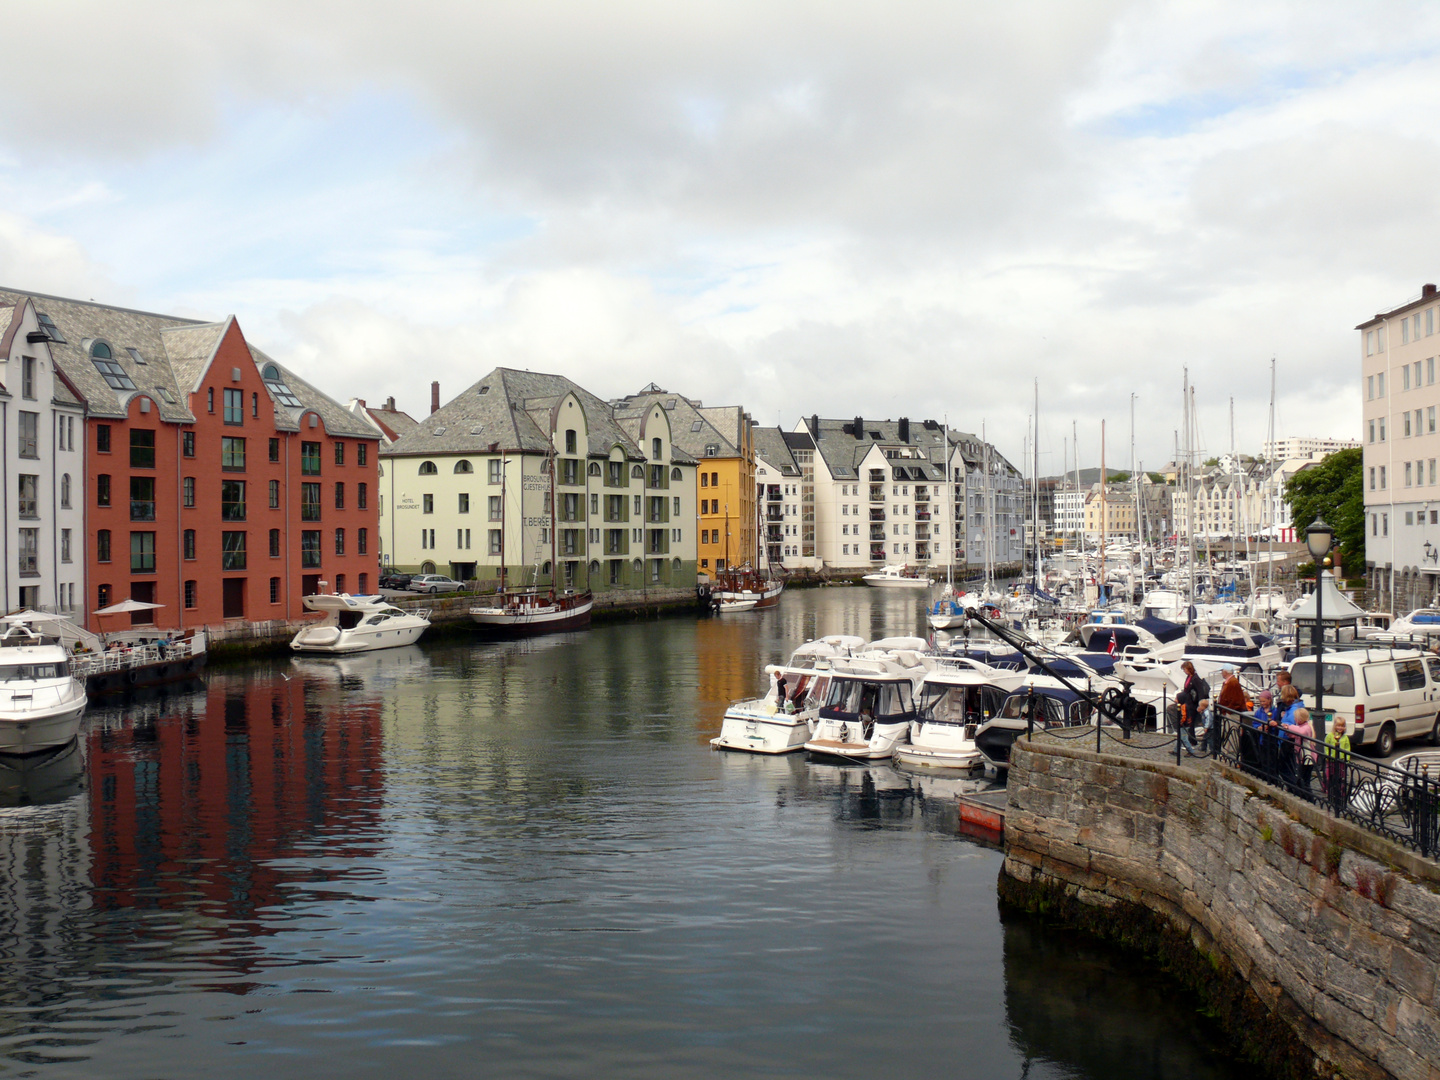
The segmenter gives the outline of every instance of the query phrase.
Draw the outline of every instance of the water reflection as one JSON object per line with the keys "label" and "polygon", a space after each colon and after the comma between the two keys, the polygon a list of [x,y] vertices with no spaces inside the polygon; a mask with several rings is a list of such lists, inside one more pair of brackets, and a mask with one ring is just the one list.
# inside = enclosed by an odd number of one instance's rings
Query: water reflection
{"label": "water reflection", "polygon": [[[454,640],[357,657],[269,662],[209,671],[202,686],[96,709],[87,720],[78,793],[50,806],[0,810],[0,851],[10,883],[0,902],[7,979],[0,987],[0,1057],[9,1065],[44,1064],[44,1076],[189,1075],[201,1059],[209,1077],[343,1073],[348,1077],[408,1073],[681,1078],[743,1073],[846,1077],[905,1067],[920,1074],[1019,1075],[1029,1059],[1081,1077],[1110,1059],[1068,1059],[1008,1013],[995,895],[996,853],[958,839],[953,777],[712,751],[697,740],[715,732],[726,699],[750,694],[763,665],[817,634],[850,632],[867,638],[914,631],[922,609],[913,598],[834,588],[791,595],[738,630],[721,620],[664,619],[506,645]],[[1061,995],[1085,981],[1043,958]]]}
{"label": "water reflection", "polygon": [[21,757],[0,755],[0,806],[9,808],[44,805],[63,802],[84,792],[86,765],[82,739],[77,738],[61,748]]}

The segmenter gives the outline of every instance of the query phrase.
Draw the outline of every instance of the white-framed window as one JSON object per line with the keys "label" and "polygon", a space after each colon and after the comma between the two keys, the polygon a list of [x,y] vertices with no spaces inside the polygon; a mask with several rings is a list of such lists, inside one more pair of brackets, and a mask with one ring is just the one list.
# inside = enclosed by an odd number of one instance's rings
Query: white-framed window
{"label": "white-framed window", "polygon": [[1404,465],[1405,486],[1408,487],[1412,486],[1412,467],[1411,463],[1407,461]]}
{"label": "white-framed window", "polygon": [[1375,396],[1375,375],[1371,375],[1367,377],[1367,400],[1373,400]]}

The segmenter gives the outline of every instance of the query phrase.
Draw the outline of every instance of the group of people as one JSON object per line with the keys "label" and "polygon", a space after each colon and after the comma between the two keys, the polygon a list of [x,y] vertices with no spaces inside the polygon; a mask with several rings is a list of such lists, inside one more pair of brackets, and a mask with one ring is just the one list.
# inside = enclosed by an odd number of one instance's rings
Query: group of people
{"label": "group of people", "polygon": [[[1304,797],[1311,798],[1316,765],[1321,765],[1321,789],[1327,800],[1345,802],[1351,748],[1346,718],[1334,715],[1323,740],[1318,742],[1311,715],[1287,670],[1277,672],[1274,687],[1261,690],[1252,700],[1246,693],[1233,667],[1221,667],[1222,687],[1216,703],[1235,717],[1248,716],[1249,725],[1242,730],[1239,754],[1244,768],[1266,778],[1279,780]],[[1197,753],[1196,738],[1203,744],[1216,727],[1208,683],[1198,675],[1192,662],[1181,663],[1187,679],[1175,702],[1179,709],[1179,736],[1188,756]]]}

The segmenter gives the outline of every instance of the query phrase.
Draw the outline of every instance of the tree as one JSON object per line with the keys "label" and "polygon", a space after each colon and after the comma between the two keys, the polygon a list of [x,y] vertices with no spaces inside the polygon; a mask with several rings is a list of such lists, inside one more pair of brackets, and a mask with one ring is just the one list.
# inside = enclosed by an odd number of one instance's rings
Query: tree
{"label": "tree", "polygon": [[1110,472],[1109,479],[1109,483],[1124,483],[1130,481],[1130,473],[1125,471],[1120,472]]}
{"label": "tree", "polygon": [[1298,535],[1319,516],[1333,528],[1342,563],[1363,566],[1365,558],[1365,515],[1364,511],[1362,449],[1353,447],[1330,455],[1316,465],[1296,473],[1286,484],[1284,498],[1291,511]]}

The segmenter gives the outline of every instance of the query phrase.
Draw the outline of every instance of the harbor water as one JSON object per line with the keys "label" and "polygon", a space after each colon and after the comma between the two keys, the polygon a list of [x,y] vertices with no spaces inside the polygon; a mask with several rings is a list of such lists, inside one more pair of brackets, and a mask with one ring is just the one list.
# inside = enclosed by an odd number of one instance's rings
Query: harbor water
{"label": "harbor water", "polygon": [[1176,984],[1138,960],[996,908],[997,851],[961,834],[951,780],[909,775],[887,766],[852,767],[711,751],[726,703],[763,689],[762,666],[815,635],[922,633],[923,598],[857,587],[787,592],[777,610],[605,626],[516,644],[458,638],[346,659],[284,659],[213,669],[198,683],[125,704],[92,707],[80,744],[54,759],[1,770],[0,1075],[58,1078],[307,1077],[870,1077],[874,1076],[1224,1078],[1255,1075],[1223,1055],[1218,1034]]}

